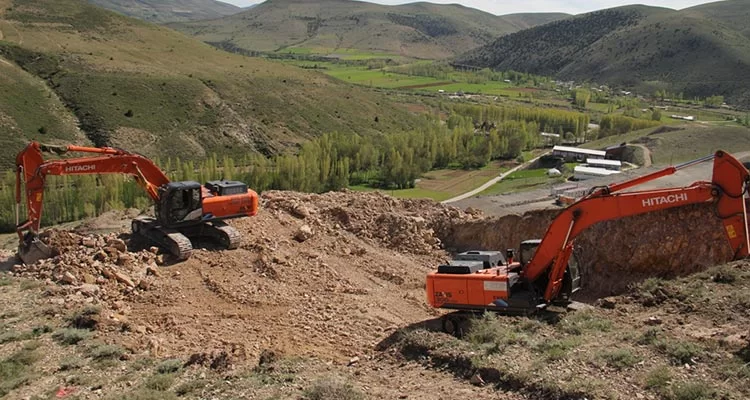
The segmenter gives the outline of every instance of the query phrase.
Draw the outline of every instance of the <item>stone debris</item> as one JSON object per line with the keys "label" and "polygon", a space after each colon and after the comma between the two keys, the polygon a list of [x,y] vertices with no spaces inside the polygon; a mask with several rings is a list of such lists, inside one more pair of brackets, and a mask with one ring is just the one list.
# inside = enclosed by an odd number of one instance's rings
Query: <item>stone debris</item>
{"label": "stone debris", "polygon": [[84,235],[69,231],[50,229],[41,234],[41,239],[56,251],[57,255],[52,258],[42,260],[30,265],[17,265],[12,268],[12,273],[17,276],[52,282],[69,287],[72,293],[80,293],[83,297],[115,301],[134,291],[146,291],[158,285],[157,278],[161,275],[155,265],[156,252],[146,250],[129,252],[125,241],[113,234],[99,235],[88,234]]}

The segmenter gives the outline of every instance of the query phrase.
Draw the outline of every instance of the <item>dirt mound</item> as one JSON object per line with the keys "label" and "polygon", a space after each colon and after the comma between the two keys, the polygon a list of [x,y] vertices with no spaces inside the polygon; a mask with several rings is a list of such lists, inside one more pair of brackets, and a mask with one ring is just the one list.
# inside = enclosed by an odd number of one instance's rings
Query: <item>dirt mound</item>
{"label": "dirt mound", "polygon": [[97,301],[110,304],[156,287],[159,273],[157,262],[163,260],[156,254],[158,249],[129,252],[126,242],[115,234],[99,235],[83,235],[69,231],[51,229],[42,233],[39,237],[57,253],[53,258],[41,260],[31,265],[15,264],[10,270],[17,276],[52,282],[59,284],[50,288],[51,292],[75,297],[79,300]]}

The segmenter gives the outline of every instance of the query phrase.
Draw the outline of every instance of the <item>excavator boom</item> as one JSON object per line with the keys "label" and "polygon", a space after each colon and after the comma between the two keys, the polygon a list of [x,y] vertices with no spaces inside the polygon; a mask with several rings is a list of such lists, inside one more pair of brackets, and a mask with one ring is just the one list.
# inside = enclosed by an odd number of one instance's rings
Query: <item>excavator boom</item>
{"label": "excavator boom", "polygon": [[[718,217],[722,222],[728,242],[737,258],[747,257],[750,249],[750,237],[748,233],[748,220],[745,196],[750,185],[750,174],[743,164],[727,153],[718,150],[714,155],[665,169],[627,181],[593,189],[590,194],[560,212],[550,225],[542,240],[534,243],[535,251],[530,260],[474,271],[455,273],[434,272],[428,275],[427,282],[428,301],[435,307],[466,309],[495,309],[499,310],[517,305],[520,309],[537,307],[558,299],[564,286],[571,288],[570,262],[575,238],[589,227],[600,222],[692,204],[713,203]],[[700,181],[686,187],[636,191],[625,191],[638,185],[672,174],[681,169],[713,159],[713,177],[711,182]],[[566,299],[571,293],[563,293]]]}

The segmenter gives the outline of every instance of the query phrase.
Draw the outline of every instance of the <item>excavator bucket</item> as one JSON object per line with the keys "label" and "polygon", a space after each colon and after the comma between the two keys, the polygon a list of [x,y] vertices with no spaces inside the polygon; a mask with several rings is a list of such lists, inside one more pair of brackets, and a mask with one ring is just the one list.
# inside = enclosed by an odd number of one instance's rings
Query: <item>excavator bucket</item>
{"label": "excavator bucket", "polygon": [[40,260],[53,257],[55,251],[37,237],[35,237],[20,243],[18,251],[18,255],[25,264],[33,264]]}

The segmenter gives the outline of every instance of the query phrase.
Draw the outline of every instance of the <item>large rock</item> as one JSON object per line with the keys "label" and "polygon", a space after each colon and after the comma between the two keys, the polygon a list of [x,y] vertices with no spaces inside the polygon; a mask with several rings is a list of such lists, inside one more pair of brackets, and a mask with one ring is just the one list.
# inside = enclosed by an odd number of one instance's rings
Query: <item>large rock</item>
{"label": "large rock", "polygon": [[314,233],[312,229],[309,225],[302,225],[297,231],[294,236],[294,239],[300,242],[304,242],[314,236]]}

